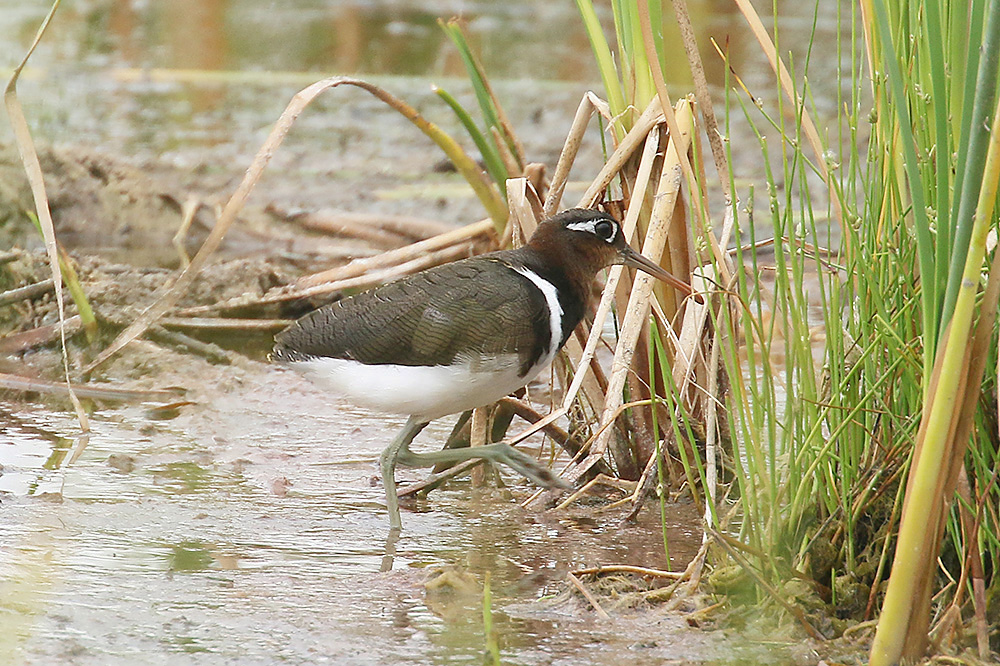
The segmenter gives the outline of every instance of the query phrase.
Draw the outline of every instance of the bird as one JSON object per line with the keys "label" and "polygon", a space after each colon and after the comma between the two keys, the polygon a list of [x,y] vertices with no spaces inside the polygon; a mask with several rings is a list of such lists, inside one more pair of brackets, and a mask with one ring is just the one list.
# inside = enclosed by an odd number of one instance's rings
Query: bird
{"label": "bird", "polygon": [[525,246],[470,257],[417,272],[321,307],[298,319],[277,335],[270,359],[303,372],[308,379],[362,407],[408,416],[405,425],[379,457],[391,531],[402,529],[395,480],[396,464],[415,467],[477,459],[503,463],[542,487],[566,486],[564,482],[530,456],[504,443],[420,453],[409,450],[414,437],[432,420],[492,403],[523,387],[549,365],[584,316],[593,294],[592,284],[599,271],[617,263],[639,269],[690,295],[690,286],[629,247],[619,222],[606,212],[573,207],[542,221]]}

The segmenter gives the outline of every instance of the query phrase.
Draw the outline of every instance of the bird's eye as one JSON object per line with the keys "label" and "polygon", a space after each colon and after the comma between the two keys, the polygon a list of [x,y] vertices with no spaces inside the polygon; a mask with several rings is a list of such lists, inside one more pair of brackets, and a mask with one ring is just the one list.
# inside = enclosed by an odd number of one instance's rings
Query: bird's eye
{"label": "bird's eye", "polygon": [[615,235],[616,228],[613,222],[606,220],[599,220],[594,226],[594,230],[597,236],[604,240],[609,241],[613,239]]}

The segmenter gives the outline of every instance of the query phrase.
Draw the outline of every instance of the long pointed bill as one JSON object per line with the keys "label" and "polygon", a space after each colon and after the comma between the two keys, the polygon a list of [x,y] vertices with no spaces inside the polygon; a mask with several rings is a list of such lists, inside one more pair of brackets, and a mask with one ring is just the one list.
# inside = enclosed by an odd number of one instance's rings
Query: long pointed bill
{"label": "long pointed bill", "polygon": [[690,285],[671,274],[655,263],[635,251],[631,247],[627,246],[621,252],[622,263],[627,266],[641,270],[673,287],[685,295],[692,295],[692,289]]}

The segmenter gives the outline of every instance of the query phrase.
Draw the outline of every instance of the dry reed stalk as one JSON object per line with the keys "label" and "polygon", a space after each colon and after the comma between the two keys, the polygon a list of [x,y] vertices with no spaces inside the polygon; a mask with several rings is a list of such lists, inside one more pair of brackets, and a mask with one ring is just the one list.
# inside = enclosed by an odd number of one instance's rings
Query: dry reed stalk
{"label": "dry reed stalk", "polygon": [[[685,309],[680,334],[674,334],[673,326],[655,300],[652,301],[653,311],[659,322],[662,331],[667,337],[671,347],[675,350],[672,367],[672,380],[679,397],[689,395],[692,389],[700,386],[695,376],[696,370],[705,365],[705,359],[700,356],[709,307],[707,303],[699,303],[691,299]],[[657,469],[656,456],[651,456],[642,472],[636,491],[629,500],[632,505],[628,518],[634,518],[638,513],[645,499],[654,486],[653,476]],[[702,266],[692,274],[692,286],[695,291],[707,292],[712,283],[704,277],[703,272],[712,272],[712,266]],[[682,442],[676,442],[676,429],[670,428],[665,431],[663,449],[672,444],[682,446]],[[710,389],[699,391],[714,406],[715,397],[711,387],[711,377],[717,379],[717,372],[710,370]],[[709,483],[711,498],[715,496],[714,477]],[[717,368],[719,359],[716,351],[711,368]],[[716,421],[706,422],[706,429],[717,425]],[[696,487],[693,483],[690,489],[697,499]],[[714,414],[714,409],[702,409],[707,414]],[[709,467],[715,473],[714,458]],[[696,404],[693,395],[687,401]],[[706,445],[706,455],[710,451]]]}
{"label": "dry reed stalk", "polygon": [[[478,407],[473,410],[471,422],[470,447],[486,446],[488,437],[489,407]],[[471,480],[473,487],[484,487],[486,484],[486,467],[481,465],[473,468],[471,474]]]}
{"label": "dry reed stalk", "polygon": [[332,236],[364,241],[370,245],[383,249],[395,249],[418,240],[374,226],[367,221],[352,220],[341,216],[325,216],[310,212],[293,215],[288,219],[305,229]]}
{"label": "dry reed stalk", "polygon": [[10,334],[0,339],[0,354],[14,354],[48,344],[60,338],[61,332],[64,331],[67,336],[71,336],[82,329],[82,321],[80,315],[75,315],[62,322],[40,326],[35,328]]}
{"label": "dry reed stalk", "polygon": [[631,496],[636,490],[637,482],[624,480],[619,478],[603,474],[598,474],[585,484],[576,490],[555,507],[557,511],[566,509],[576,501],[582,497],[586,496],[593,487],[600,486],[611,487],[627,493]]}
{"label": "dry reed stalk", "polygon": [[264,332],[279,331],[291,324],[293,320],[283,319],[226,318],[180,317],[163,317],[160,321],[161,325],[167,328],[172,328],[207,331],[249,331]]}
{"label": "dry reed stalk", "polygon": [[469,243],[458,243],[423,255],[402,263],[392,264],[381,270],[372,270],[363,274],[338,280],[320,282],[312,286],[301,288],[295,288],[298,284],[294,285],[292,289],[280,290],[276,293],[266,295],[257,301],[261,304],[273,303],[331,293],[347,289],[365,289],[416,272],[470,255],[474,246]]}
{"label": "dry reed stalk", "polygon": [[368,231],[375,231],[415,242],[452,231],[452,226],[436,220],[414,216],[352,212],[329,209],[301,212],[286,211],[273,204],[267,207],[267,211],[280,217],[299,224],[307,228],[339,235],[350,235],[355,237]]}
{"label": "dry reed stalk", "polygon": [[681,578],[685,575],[680,572],[667,571],[632,565],[605,565],[575,570],[571,573],[576,576],[591,575],[597,575],[609,573],[633,573],[638,575],[656,578],[662,578],[677,579]]}
{"label": "dry reed stalk", "polygon": [[592,92],[588,91],[581,100],[572,122],[571,127],[558,159],[544,205],[544,216],[549,217],[555,214],[561,201],[573,164],[582,144],[583,138],[590,120],[596,110],[607,107],[606,103],[601,100]]}
{"label": "dry reed stalk", "polygon": [[[113,401],[136,401],[175,400],[179,395],[183,395],[184,391],[171,389],[153,390],[120,389],[107,387],[89,386],[77,386],[72,389],[78,396],[87,399]],[[59,395],[68,395],[68,388],[66,384],[61,382],[53,382],[36,378],[4,373],[0,373],[0,388],[6,390],[32,392]]]}
{"label": "dry reed stalk", "polygon": [[368,288],[389,280],[470,255],[474,252],[474,245],[467,243],[445,248],[403,263],[390,266],[382,270],[331,282],[325,282],[303,289],[296,289],[294,285],[273,289],[262,297],[239,296],[223,301],[206,305],[193,306],[176,310],[174,314],[180,317],[198,317],[233,309],[244,309],[263,306],[332,293],[340,290]]}
{"label": "dry reed stalk", "polygon": [[[545,434],[558,444],[571,455],[575,455],[581,448],[580,442],[568,432],[554,423],[550,423],[544,429]],[[536,423],[545,417],[524,401],[510,397],[500,399],[499,403],[507,406],[518,416],[529,423]]]}
{"label": "dry reed stalk", "polygon": [[4,292],[0,292],[0,306],[6,306],[18,302],[26,300],[32,300],[48,293],[54,290],[55,281],[52,277],[41,281],[12,289]]}
{"label": "dry reed stalk", "polygon": [[478,237],[492,237],[494,226],[492,220],[486,219],[432,237],[373,257],[355,260],[344,266],[334,268],[300,278],[295,284],[295,289],[302,289],[326,283],[344,280],[361,276],[371,271],[400,265],[425,256],[431,252],[438,251]]}
{"label": "dry reed stalk", "polygon": [[[70,379],[68,354],[66,349],[65,308],[62,290],[63,279],[56,237],[42,171],[30,130],[16,91],[17,82],[24,67],[39,44],[61,1],[54,0],[49,12],[43,20],[29,48],[11,75],[4,92],[4,103],[10,118],[13,134],[32,194],[39,224],[45,243],[47,257],[55,291],[60,327],[61,348],[66,390],[73,406],[82,432],[86,434],[89,430],[89,420],[75,393]],[[80,446],[85,446],[86,439],[81,437]]]}
{"label": "dry reed stalk", "polygon": [[614,178],[623,168],[635,152],[645,141],[648,134],[653,128],[662,119],[663,113],[658,99],[653,99],[631,129],[622,140],[580,199],[576,207],[592,208]]}
{"label": "dry reed stalk", "polygon": [[[611,432],[605,428],[622,402],[621,392],[630,369],[641,329],[646,325],[654,278],[645,274],[639,274],[636,278],[627,309],[624,315],[609,382],[604,413],[601,418],[602,434],[594,442],[589,456],[572,471],[572,480],[576,481],[584,475],[602,458],[608,447]],[[659,181],[649,228],[642,249],[642,254],[648,257],[661,257],[666,242],[674,207],[677,203],[682,174],[680,164],[670,156],[688,152],[693,132],[693,117],[690,104],[683,99],[678,106],[677,116],[681,127],[681,134],[669,138],[667,154]]]}
{"label": "dry reed stalk", "polygon": [[593,608],[599,617],[606,620],[611,620],[610,615],[603,609],[598,601],[576,576],[572,572],[567,572],[567,578],[571,583],[584,597]]}
{"label": "dry reed stalk", "polygon": [[531,237],[543,217],[541,202],[533,186],[523,177],[507,179],[506,184],[510,214],[509,224],[514,226],[512,241],[514,247],[520,247]]}
{"label": "dry reed stalk", "polygon": [[[584,348],[575,365],[576,371],[563,399],[562,408],[568,410],[588,375],[587,369],[590,365],[600,341],[604,323],[615,299],[615,291],[620,280],[624,269],[620,266],[614,266],[609,271],[607,282],[594,319],[594,323]],[[660,142],[659,133],[651,129],[646,136],[636,181],[638,189],[632,199],[622,224],[622,231],[627,241],[631,242],[635,232],[646,189],[648,184]],[[603,394],[599,404],[604,404]]]}
{"label": "dry reed stalk", "polygon": [[190,263],[190,259],[184,246],[184,242],[197,213],[202,205],[201,198],[193,194],[186,198],[181,207],[182,219],[177,231],[172,238],[171,241],[178,255],[182,269],[187,267]]}

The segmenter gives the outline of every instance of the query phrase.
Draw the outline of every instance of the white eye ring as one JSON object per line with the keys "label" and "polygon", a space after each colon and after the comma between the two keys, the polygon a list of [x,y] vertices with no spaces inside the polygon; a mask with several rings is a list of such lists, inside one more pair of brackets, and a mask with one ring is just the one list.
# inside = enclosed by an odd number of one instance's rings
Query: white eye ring
{"label": "white eye ring", "polygon": [[565,228],[575,231],[587,232],[609,243],[613,242],[618,232],[618,226],[615,221],[605,218],[600,218],[569,224]]}
{"label": "white eye ring", "polygon": [[602,219],[594,223],[594,233],[599,237],[607,241],[611,241],[615,237],[617,229],[615,223],[609,220]]}

